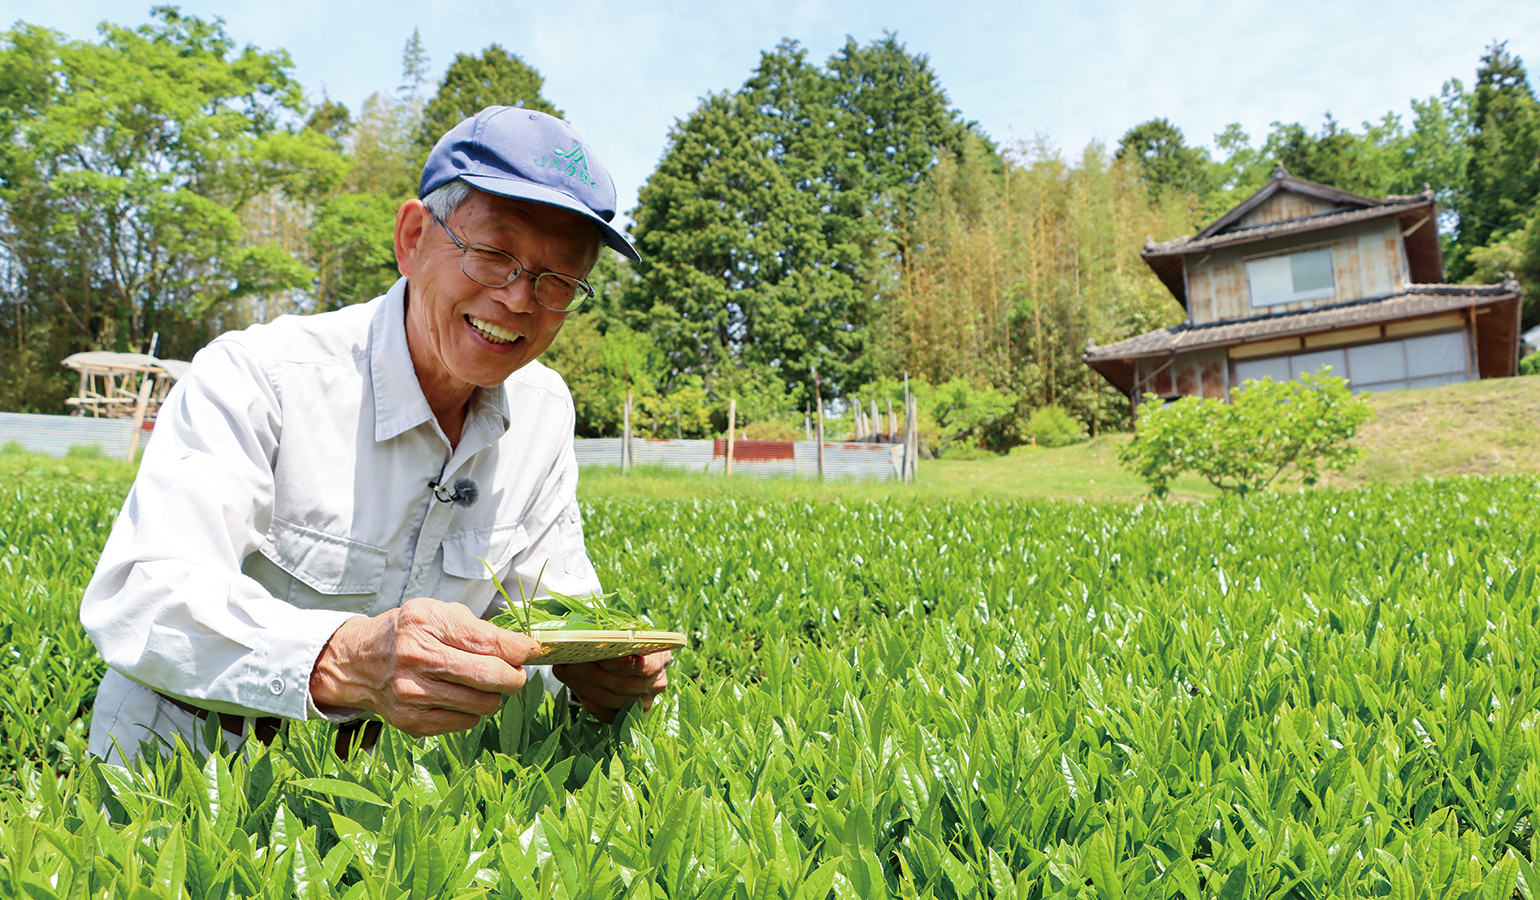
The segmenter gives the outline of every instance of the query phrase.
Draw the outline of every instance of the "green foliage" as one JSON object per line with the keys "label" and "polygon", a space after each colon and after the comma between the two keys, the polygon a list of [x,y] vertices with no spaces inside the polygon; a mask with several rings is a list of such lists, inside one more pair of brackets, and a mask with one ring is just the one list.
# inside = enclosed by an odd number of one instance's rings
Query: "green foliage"
{"label": "green foliage", "polygon": [[399,200],[380,193],[342,193],[329,197],[315,208],[310,234],[311,250],[316,263],[316,302],[320,309],[333,309],[368,300],[385,292],[399,276],[393,244],[394,222]]}
{"label": "green foliage", "polygon": [[692,375],[675,380],[667,394],[649,392],[636,396],[634,403],[633,431],[647,436],[664,438],[669,437],[699,438],[714,437],[718,430],[713,421],[714,413],[720,410],[725,430],[726,404],[713,404],[701,377]]}
{"label": "green foliage", "polygon": [[792,41],[762,55],[759,65],[739,91],[709,96],[672,130],[660,164],[641,191],[634,230],[643,258],[628,306],[633,327],[646,330],[668,357],[671,376],[698,375],[718,394],[713,379],[745,365],[781,380],[799,403],[812,397],[812,372],[820,373],[824,397],[836,398],[873,378],[883,361],[880,331],[882,293],[891,283],[902,203],[945,147],[961,142],[969,133],[948,105],[924,58],[911,55],[890,35],[863,48],[851,40],[823,69],[807,61],[805,50]]}
{"label": "green foliage", "polygon": [[1531,353],[1523,358],[1520,362],[1519,367],[1519,374],[1525,376],[1540,375],[1540,353]]}
{"label": "green foliage", "polygon": [[1073,417],[1063,408],[1056,405],[1047,405],[1034,410],[1028,420],[1026,427],[1026,433],[1036,445],[1051,448],[1061,447],[1084,441],[1087,437],[1084,425]]}
{"label": "green foliage", "polygon": [[1114,161],[1094,143],[1073,164],[1044,142],[1016,147],[1004,159],[978,142],[933,168],[909,229],[898,308],[889,328],[905,369],[934,384],[960,377],[989,384],[1016,399],[1020,411],[988,434],[986,444],[999,451],[1021,442],[1020,420],[1030,409],[1051,404],[1062,406],[1095,431],[1127,424],[1128,400],[1081,361],[1088,341],[1111,343],[1177,321],[1182,310],[1138,255],[1147,235],[1179,233],[1188,229],[1189,203],[1173,194],[1152,203],[1132,160]]}
{"label": "green foliage", "polygon": [[559,117],[563,114],[542,96],[543,76],[519,57],[494,42],[477,56],[459,53],[448,68],[435,94],[422,109],[421,121],[415,133],[415,144],[419,158],[423,158],[442,135],[463,119],[490,105],[518,106],[545,112]]}
{"label": "green foliage", "polygon": [[1471,102],[1470,154],[1467,169],[1468,198],[1459,206],[1460,220],[1456,254],[1450,265],[1451,278],[1464,278],[1474,270],[1477,261],[1469,254],[1524,227],[1534,212],[1540,193],[1540,109],[1520,59],[1507,51],[1506,42],[1495,42],[1483,53]]}
{"label": "green foliage", "polygon": [[1219,153],[1210,170],[1209,191],[1199,197],[1200,222],[1209,222],[1226,212],[1265,183],[1276,165],[1281,164],[1293,175],[1377,198],[1418,193],[1428,186],[1441,206],[1441,228],[1448,232],[1458,220],[1456,215],[1468,191],[1466,167],[1470,156],[1470,100],[1458,78],[1448,80],[1437,96],[1411,100],[1412,124],[1409,130],[1398,113],[1388,112],[1375,122],[1363,122],[1360,131],[1351,130],[1327,113],[1319,130],[1314,133],[1299,123],[1275,122],[1259,148],[1253,147],[1249,136],[1233,123],[1214,139]]}
{"label": "green foliage", "polygon": [[[157,331],[162,354],[189,355],[237,314],[233,301],[247,292],[302,287],[311,277],[303,262],[246,227],[242,214],[256,197],[271,191],[302,200],[337,186],[346,165],[327,136],[301,127],[301,88],[290,79],[287,53],[238,47],[220,25],[159,6],[151,23],[134,29],[104,23],[98,42],[68,41],[55,33],[22,23],[0,36],[0,223],[8,262],[1,315],[0,408],[27,407],[26,395],[12,394],[11,385],[31,388],[15,365],[56,373],[59,358],[83,349],[142,350]],[[26,344],[30,352],[13,356],[8,348]]]}
{"label": "green foliage", "polygon": [[954,443],[968,444],[971,440],[974,444],[988,427],[1014,412],[1014,400],[992,387],[975,384],[961,378],[953,379],[935,387],[918,380],[911,382],[911,389],[916,396],[923,422],[928,421],[933,427],[931,452],[938,457],[944,455]]}
{"label": "green foliage", "polygon": [[1182,131],[1163,116],[1131,128],[1121,139],[1114,158],[1137,163],[1140,178],[1154,201],[1171,192],[1191,202],[1201,198],[1211,189],[1212,163],[1206,151],[1186,145]]}
{"label": "green foliage", "polygon": [[[562,375],[572,393],[576,410],[577,434],[587,437],[613,436],[621,433],[626,392],[632,392],[635,417],[640,406],[647,402],[655,406],[660,402],[659,384],[664,363],[661,351],[644,336],[620,324],[612,324],[603,332],[600,318],[585,311],[568,317],[559,336],[542,360]],[[676,398],[688,423],[707,421],[708,412],[703,409],[704,393],[698,396]],[[673,406],[668,405],[668,436],[673,436]]]}
{"label": "green foliage", "polygon": [[423,88],[429,81],[429,58],[420,35],[420,28],[414,27],[413,31],[403,48],[402,61],[402,82],[397,89],[397,95],[405,100],[413,101],[420,100]]}
{"label": "green foliage", "polygon": [[9,481],[0,496],[0,594],[6,691],[0,698],[0,893],[6,896],[203,897],[1050,897],[1512,897],[1540,881],[1530,858],[1540,786],[1540,743],[1530,726],[1540,709],[1540,628],[1532,608],[1540,577],[1535,478],[1462,480],[1347,492],[1258,494],[1224,503],[1149,505],[588,500],[587,537],[606,580],[643,599],[654,619],[691,631],[662,704],[609,726],[528,692],[467,733],[417,741],[387,729],[375,750],[338,759],[325,722],[292,723],[277,744],[209,756],[183,747],[124,772],[81,757],[92,687],[102,668],[75,620],[78,597],[125,490],[62,479]]}
{"label": "green foliage", "polygon": [[720,373],[714,381],[715,404],[720,411],[722,423],[725,428],[728,402],[735,399],[739,421],[763,421],[790,414],[798,405],[793,393],[772,367],[761,365],[746,365]]}
{"label": "green foliage", "polygon": [[1271,378],[1247,382],[1233,391],[1230,404],[1214,398],[1185,397],[1168,404],[1149,394],[1133,440],[1119,451],[1122,461],[1145,480],[1156,497],[1165,497],[1171,481],[1182,472],[1194,472],[1222,490],[1243,494],[1264,489],[1287,470],[1295,470],[1305,485],[1314,485],[1323,469],[1341,471],[1357,457],[1350,440],[1372,413],[1363,397],[1354,397],[1343,379],[1331,375],[1329,366],[1319,372],[1303,374],[1298,381],[1273,382]]}
{"label": "green foliage", "polygon": [[743,440],[788,441],[801,441],[809,439],[801,421],[772,420],[770,421],[750,421],[742,427],[740,432]]}

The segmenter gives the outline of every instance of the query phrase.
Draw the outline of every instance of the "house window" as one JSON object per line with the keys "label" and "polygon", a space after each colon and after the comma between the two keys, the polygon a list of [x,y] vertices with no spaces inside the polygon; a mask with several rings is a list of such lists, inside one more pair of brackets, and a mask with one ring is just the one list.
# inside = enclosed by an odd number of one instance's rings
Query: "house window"
{"label": "house window", "polygon": [[1235,384],[1270,376],[1275,382],[1296,379],[1303,373],[1317,371],[1330,364],[1333,375],[1346,378],[1356,393],[1436,386],[1469,380],[1469,350],[1465,332],[1457,331],[1349,347],[1252,360],[1239,360],[1234,363]]}
{"label": "house window", "polygon": [[1333,254],[1330,246],[1301,252],[1262,257],[1248,260],[1246,266],[1253,308],[1334,296],[1335,291]]}

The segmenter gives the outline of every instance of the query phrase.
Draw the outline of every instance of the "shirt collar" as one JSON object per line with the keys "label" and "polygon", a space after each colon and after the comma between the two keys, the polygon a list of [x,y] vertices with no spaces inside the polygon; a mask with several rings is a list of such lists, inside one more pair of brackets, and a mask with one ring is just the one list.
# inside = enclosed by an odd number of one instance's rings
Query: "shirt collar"
{"label": "shirt collar", "polygon": [[[435,418],[417,380],[406,338],[405,322],[407,278],[397,280],[385,295],[371,322],[369,360],[374,409],[376,442],[384,442]],[[499,385],[494,388],[478,388],[474,395],[464,431],[485,431],[488,438],[494,440],[506,431],[511,421],[505,386]]]}

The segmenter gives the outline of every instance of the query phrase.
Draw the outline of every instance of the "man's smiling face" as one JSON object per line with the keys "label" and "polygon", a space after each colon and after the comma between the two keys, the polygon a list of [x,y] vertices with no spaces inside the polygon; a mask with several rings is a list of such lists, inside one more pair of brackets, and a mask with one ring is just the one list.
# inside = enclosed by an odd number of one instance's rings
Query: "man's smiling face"
{"label": "man's smiling face", "polygon": [[480,243],[514,255],[528,271],[506,287],[491,288],[471,280],[461,269],[461,250],[420,201],[409,201],[398,214],[395,243],[399,268],[408,278],[406,331],[414,367],[425,394],[436,410],[441,402],[464,402],[475,387],[494,387],[545,351],[560,329],[567,315],[535,303],[532,275],[550,271],[584,278],[597,260],[600,246],[593,224],[563,210],[475,191],[448,219],[444,226],[464,243]]}

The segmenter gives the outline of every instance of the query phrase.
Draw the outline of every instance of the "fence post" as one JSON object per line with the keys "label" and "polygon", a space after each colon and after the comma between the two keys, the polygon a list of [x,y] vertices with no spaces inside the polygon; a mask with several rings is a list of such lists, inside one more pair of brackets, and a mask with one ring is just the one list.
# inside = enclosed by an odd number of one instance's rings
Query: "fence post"
{"label": "fence post", "polygon": [[133,460],[138,449],[143,424],[147,413],[148,403],[154,388],[155,377],[147,372],[142,379],[138,393],[133,420],[133,430],[130,441],[128,456],[129,461]]}
{"label": "fence post", "polygon": [[632,431],[631,424],[632,402],[632,394],[629,388],[626,394],[623,418],[623,428],[621,452],[622,459],[621,463],[623,473],[630,471],[632,463]]}
{"label": "fence post", "polygon": [[903,481],[914,481],[919,475],[919,404],[915,400],[915,395],[910,395],[903,418],[908,420],[904,426],[904,469],[906,473]]}
{"label": "fence post", "polygon": [[821,482],[824,478],[824,450],[823,445],[824,441],[823,420],[820,385],[819,376],[815,370],[814,374],[815,390],[815,396],[814,400],[815,408],[816,435],[815,439],[816,445],[817,476]]}
{"label": "fence post", "polygon": [[736,398],[730,399],[726,450],[725,475],[732,475],[736,415]]}

